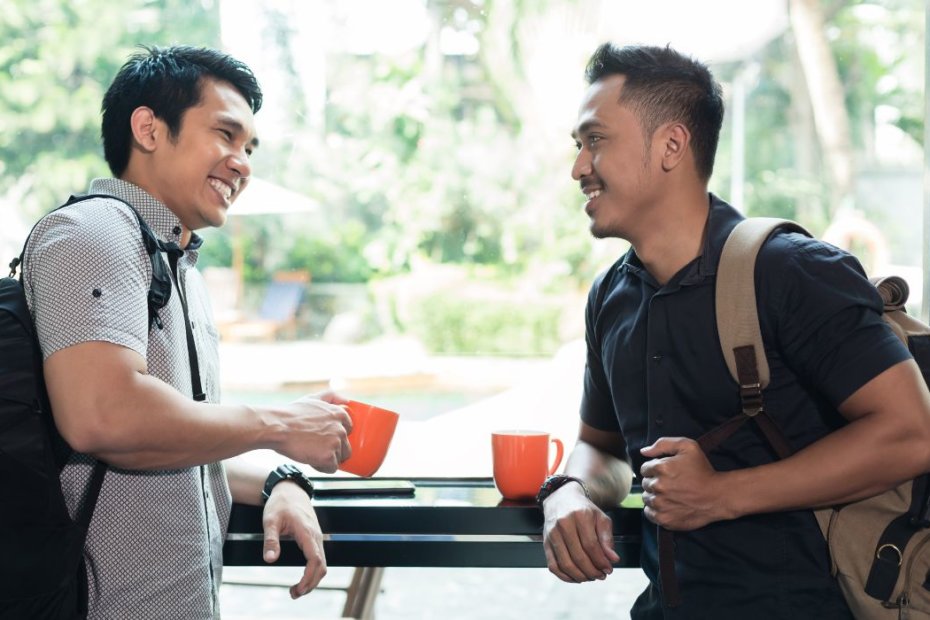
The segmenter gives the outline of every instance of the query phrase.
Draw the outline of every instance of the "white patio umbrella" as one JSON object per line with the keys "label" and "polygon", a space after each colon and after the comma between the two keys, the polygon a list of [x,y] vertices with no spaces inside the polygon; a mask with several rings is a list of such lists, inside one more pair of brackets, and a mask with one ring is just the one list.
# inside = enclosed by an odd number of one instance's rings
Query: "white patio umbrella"
{"label": "white patio umbrella", "polygon": [[304,214],[318,213],[322,207],[319,203],[303,194],[253,176],[245,190],[229,209],[230,222],[233,250],[232,264],[240,283],[243,270],[244,258],[241,240],[241,224],[240,217],[251,216]]}

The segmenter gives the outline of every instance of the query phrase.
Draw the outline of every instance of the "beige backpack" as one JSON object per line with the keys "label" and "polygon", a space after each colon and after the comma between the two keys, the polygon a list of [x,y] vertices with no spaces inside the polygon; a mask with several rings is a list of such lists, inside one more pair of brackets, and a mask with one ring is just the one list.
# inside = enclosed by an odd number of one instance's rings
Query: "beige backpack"
{"label": "beige backpack", "polygon": [[[856,619],[930,618],[930,526],[928,482],[930,474],[926,474],[875,497],[835,508],[815,511],[830,550],[833,571]],[[726,241],[717,271],[716,302],[717,325],[722,349],[730,372],[740,387],[743,413],[698,440],[706,451],[717,445],[750,418],[757,423],[781,458],[790,455],[792,450],[773,421],[764,411],[761,391],[769,383],[769,368],[766,360],[757,313],[754,278],[756,255],[763,244],[776,229],[810,234],[794,222],[772,218],[750,218],[739,223]],[[904,308],[909,293],[907,283],[898,276],[872,280],[885,302],[884,318],[914,355],[926,381],[930,375],[930,327],[907,315]]]}

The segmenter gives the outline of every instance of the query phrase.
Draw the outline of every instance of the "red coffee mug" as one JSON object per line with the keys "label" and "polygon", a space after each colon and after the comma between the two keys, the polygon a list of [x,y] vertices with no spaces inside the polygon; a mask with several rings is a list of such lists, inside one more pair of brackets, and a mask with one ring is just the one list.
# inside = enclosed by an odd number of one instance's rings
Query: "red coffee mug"
{"label": "red coffee mug", "polygon": [[400,416],[395,412],[372,405],[356,401],[348,401],[347,410],[353,425],[348,439],[352,452],[351,457],[340,464],[339,470],[365,477],[370,477],[375,474],[384,461]]}
{"label": "red coffee mug", "polygon": [[[493,472],[495,484],[500,492],[505,498],[519,500],[534,498],[547,476],[553,474],[560,464],[563,456],[564,446],[558,438],[551,438],[546,432],[514,430],[492,432]],[[549,462],[549,443],[555,444],[556,452],[553,464]]]}

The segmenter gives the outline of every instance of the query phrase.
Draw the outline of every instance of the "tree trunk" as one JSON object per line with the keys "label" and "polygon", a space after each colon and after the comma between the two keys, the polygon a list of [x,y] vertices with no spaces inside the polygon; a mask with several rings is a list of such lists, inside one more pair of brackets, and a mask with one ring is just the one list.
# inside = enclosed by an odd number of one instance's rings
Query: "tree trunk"
{"label": "tree trunk", "polygon": [[824,15],[817,0],[789,0],[790,20],[797,50],[810,98],[817,133],[830,178],[830,214],[835,214],[841,207],[852,204],[854,196],[854,155],[851,142],[850,120],[845,104],[844,92],[835,60],[826,37]]}

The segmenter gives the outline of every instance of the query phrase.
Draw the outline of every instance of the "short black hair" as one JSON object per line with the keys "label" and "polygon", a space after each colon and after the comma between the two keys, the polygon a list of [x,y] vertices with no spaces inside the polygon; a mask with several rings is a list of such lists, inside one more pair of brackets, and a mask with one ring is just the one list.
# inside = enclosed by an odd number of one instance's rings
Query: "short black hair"
{"label": "short black hair", "polygon": [[619,102],[630,107],[639,119],[648,143],[656,129],[663,124],[675,121],[682,122],[691,131],[691,142],[697,170],[705,181],[712,175],[717,146],[724,115],[724,107],[721,88],[706,65],[669,47],[643,46],[619,46],[606,42],[597,49],[588,62],[585,72],[586,81],[591,84],[611,75],[623,75],[625,79]]}
{"label": "short black hair", "polygon": [[201,102],[203,79],[210,78],[229,83],[243,96],[253,113],[258,112],[262,104],[262,92],[255,76],[247,65],[227,54],[211,48],[178,45],[164,48],[141,46],[144,51],[133,54],[120,69],[103,98],[102,107],[103,116],[101,130],[105,158],[114,176],[120,178],[128,165],[132,141],[130,118],[135,109],[142,106],[151,108],[155,115],[166,123],[171,137],[178,135],[184,113]]}

